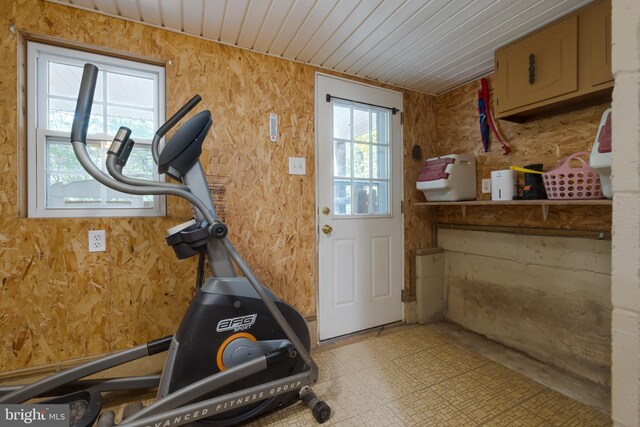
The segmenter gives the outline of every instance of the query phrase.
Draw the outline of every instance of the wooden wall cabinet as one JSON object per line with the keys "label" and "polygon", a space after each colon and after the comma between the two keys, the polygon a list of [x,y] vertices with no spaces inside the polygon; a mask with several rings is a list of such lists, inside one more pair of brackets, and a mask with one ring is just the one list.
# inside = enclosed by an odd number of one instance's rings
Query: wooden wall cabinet
{"label": "wooden wall cabinet", "polygon": [[495,53],[495,109],[497,118],[515,121],[522,121],[531,116],[546,112],[578,106],[590,102],[603,102],[610,98],[613,85],[613,79],[611,71],[611,0],[601,0],[589,5],[518,40],[500,48]]}

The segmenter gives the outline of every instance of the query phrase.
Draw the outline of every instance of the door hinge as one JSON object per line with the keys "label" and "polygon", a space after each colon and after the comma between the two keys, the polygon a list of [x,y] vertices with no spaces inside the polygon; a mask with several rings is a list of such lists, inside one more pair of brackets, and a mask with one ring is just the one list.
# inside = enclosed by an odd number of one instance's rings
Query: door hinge
{"label": "door hinge", "polygon": [[401,302],[404,302],[405,301],[404,294],[404,289],[402,289],[401,292]]}
{"label": "door hinge", "polygon": [[402,111],[400,114],[401,122],[402,125],[404,122],[404,114]]}
{"label": "door hinge", "polygon": [[402,199],[400,208],[401,210],[401,214],[404,214],[404,200],[403,201]]}

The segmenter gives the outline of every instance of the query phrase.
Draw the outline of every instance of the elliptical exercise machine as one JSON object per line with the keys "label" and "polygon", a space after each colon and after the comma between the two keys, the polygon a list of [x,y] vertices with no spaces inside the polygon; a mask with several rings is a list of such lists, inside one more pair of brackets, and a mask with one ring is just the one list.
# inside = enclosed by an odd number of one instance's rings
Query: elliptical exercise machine
{"label": "elliptical exercise machine", "polygon": [[[125,409],[125,418],[120,425],[132,427],[195,425],[220,427],[237,424],[301,400],[311,409],[316,420],[322,424],[330,418],[331,410],[326,403],[318,399],[309,386],[317,382],[318,369],[310,354],[310,336],[305,320],[294,308],[279,299],[261,284],[227,238],[227,227],[218,219],[199,158],[204,139],[212,123],[210,111],[203,111],[193,116],[179,128],[160,153],[159,144],[164,135],[194,108],[201,99],[197,94],[157,130],[152,142],[152,154],[159,171],[183,183],[176,184],[142,180],[123,176],[122,171],[134,145],[129,128],[120,127],[108,152],[107,169],[111,177],[100,170],[89,157],[86,146],[86,137],[98,72],[93,64],[85,64],[71,134],[71,144],[82,167],[96,180],[106,186],[121,192],[140,195],[174,195],[188,200],[194,207],[195,219],[170,229],[166,240],[180,259],[200,255],[196,293],[175,335],[111,354],[91,362],[61,372],[29,385],[0,387],[0,403],[22,403],[38,397],[55,397],[40,404],[68,403],[72,408],[72,426],[92,426],[101,411],[102,402],[100,392],[158,387],[157,400],[146,408],[137,403]],[[137,359],[165,351],[169,351],[162,375],[88,380],[82,378]],[[106,411],[99,419],[98,427],[114,426],[114,412]],[[202,281],[205,255],[213,275]],[[237,276],[234,263],[244,276]]]}

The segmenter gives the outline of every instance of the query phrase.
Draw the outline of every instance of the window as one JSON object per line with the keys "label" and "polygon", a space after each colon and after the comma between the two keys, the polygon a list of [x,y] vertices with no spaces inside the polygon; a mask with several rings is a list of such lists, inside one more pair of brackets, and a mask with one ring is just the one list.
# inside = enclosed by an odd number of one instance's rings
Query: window
{"label": "window", "polygon": [[105,217],[128,216],[160,216],[165,214],[165,198],[161,196],[140,196],[121,193],[103,186],[88,175],[76,159],[69,139],[83,67],[89,61],[100,68],[87,136],[88,150],[94,163],[105,171],[106,152],[119,126],[129,126],[136,144],[123,173],[128,176],[145,179],[158,179],[151,152],[151,140],[164,115],[164,71],[162,67],[64,48],[29,42],[27,48],[27,99],[28,115],[27,120],[28,216],[33,217]]}
{"label": "window", "polygon": [[391,162],[389,140],[390,119],[388,110],[371,107],[361,104],[335,101],[333,105],[333,156],[334,160],[333,175],[334,199],[334,213],[339,216],[363,215],[374,216],[390,216],[390,166]]}

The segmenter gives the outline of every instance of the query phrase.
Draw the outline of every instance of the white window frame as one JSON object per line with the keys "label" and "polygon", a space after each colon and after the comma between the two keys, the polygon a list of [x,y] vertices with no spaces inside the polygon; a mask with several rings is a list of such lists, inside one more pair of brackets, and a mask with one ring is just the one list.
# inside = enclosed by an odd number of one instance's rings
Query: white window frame
{"label": "white window frame", "polygon": [[[47,67],[38,64],[46,64],[46,60],[53,58],[63,58],[65,62],[81,66],[89,62],[97,66],[100,70],[115,71],[126,69],[129,74],[142,73],[146,78],[150,73],[154,75],[154,104],[158,107],[154,115],[155,128],[159,127],[165,120],[165,71],[163,67],[139,62],[34,42],[27,42],[27,209],[28,217],[39,218],[100,217],[153,217],[166,215],[166,196],[153,195],[153,208],[115,208],[93,207],[79,208],[75,207],[63,208],[46,206],[46,171],[45,162],[47,137],[69,137],[71,133],[51,130],[39,126],[42,121],[47,120]],[[87,140],[110,141],[114,135],[96,134],[87,134]],[[138,145],[151,145],[151,140],[146,140],[132,136]],[[164,176],[159,176],[155,165],[153,165],[154,180],[165,181]],[[105,171],[105,164],[96,165]]]}

